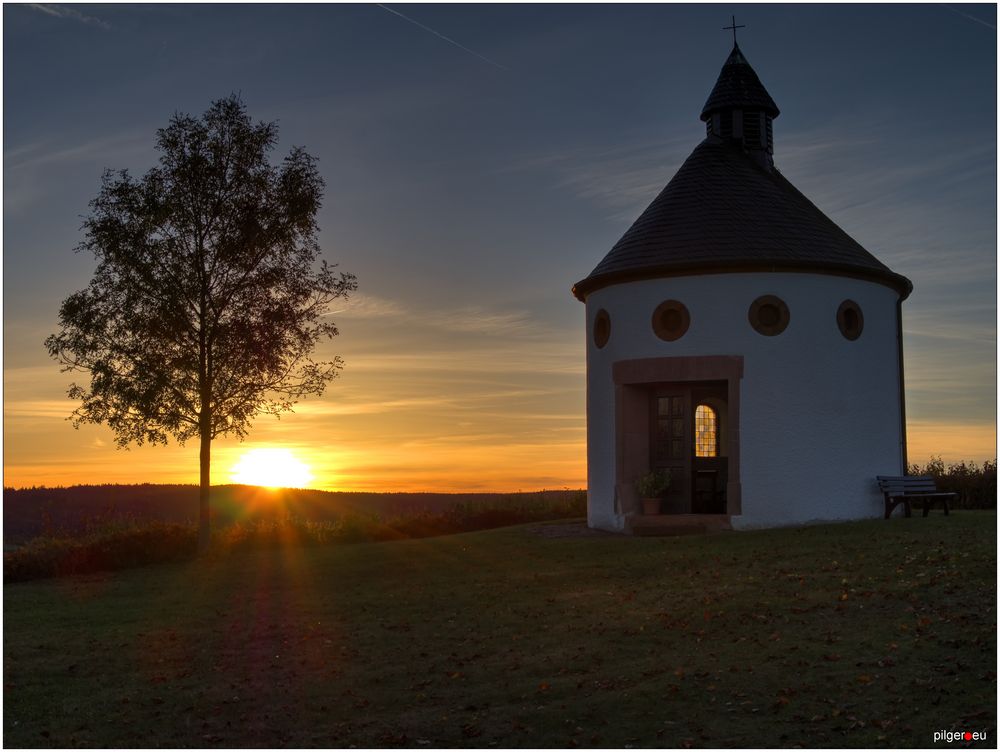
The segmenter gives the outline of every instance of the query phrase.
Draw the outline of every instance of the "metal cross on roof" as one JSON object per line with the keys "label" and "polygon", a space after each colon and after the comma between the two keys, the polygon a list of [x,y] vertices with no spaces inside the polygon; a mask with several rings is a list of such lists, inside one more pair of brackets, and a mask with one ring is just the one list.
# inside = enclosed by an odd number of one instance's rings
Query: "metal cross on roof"
{"label": "metal cross on roof", "polygon": [[723,30],[732,30],[733,32],[734,46],[737,46],[736,35],[736,28],[746,28],[746,25],[736,25],[735,20],[735,16],[732,16],[732,26],[727,27],[723,27]]}

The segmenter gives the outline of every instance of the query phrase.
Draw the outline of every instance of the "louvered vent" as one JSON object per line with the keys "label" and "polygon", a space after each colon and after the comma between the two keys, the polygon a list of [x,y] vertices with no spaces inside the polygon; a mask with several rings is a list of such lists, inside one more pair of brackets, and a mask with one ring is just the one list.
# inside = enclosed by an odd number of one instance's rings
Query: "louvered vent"
{"label": "louvered vent", "polygon": [[719,120],[720,130],[718,135],[723,138],[731,138],[733,133],[732,122],[732,112],[723,112]]}
{"label": "louvered vent", "polygon": [[761,147],[760,115],[757,111],[743,113],[743,133],[744,143],[746,147],[752,149]]}

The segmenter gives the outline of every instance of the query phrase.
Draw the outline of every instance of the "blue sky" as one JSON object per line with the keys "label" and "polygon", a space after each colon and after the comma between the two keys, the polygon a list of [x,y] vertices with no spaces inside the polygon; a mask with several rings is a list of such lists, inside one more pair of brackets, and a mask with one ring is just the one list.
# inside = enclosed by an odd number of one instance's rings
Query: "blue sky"
{"label": "blue sky", "polygon": [[[59,302],[88,281],[93,259],[74,253],[80,222],[107,166],[141,173],[154,163],[153,134],[176,111],[200,114],[212,100],[239,91],[254,117],[281,123],[280,154],[299,144],[319,158],[328,193],[320,218],[325,255],[359,276],[360,294],[337,318],[343,334],[329,347],[348,362],[343,378],[323,400],[280,422],[262,421],[249,443],[294,445],[328,457],[329,487],[428,487],[438,471],[456,474],[450,489],[579,485],[583,482],[583,307],[568,290],[594,267],[704,136],[698,114],[731,47],[729,15],[736,13],[742,49],[782,111],[775,123],[775,163],[785,176],[867,249],[916,285],[903,310],[912,457],[994,457],[996,400],[996,7],[992,5],[454,5],[390,5],[334,5],[4,5],[4,290],[5,480],[75,479],[65,464],[84,455],[100,477],[125,482],[168,450],[138,451],[127,469],[102,428],[74,432],[64,421],[66,376],[48,359],[40,342],[55,329]],[[194,479],[181,454],[170,454],[182,467],[174,478]],[[438,466],[418,459],[430,453],[444,457]],[[483,456],[498,457],[497,467],[483,469]]]}

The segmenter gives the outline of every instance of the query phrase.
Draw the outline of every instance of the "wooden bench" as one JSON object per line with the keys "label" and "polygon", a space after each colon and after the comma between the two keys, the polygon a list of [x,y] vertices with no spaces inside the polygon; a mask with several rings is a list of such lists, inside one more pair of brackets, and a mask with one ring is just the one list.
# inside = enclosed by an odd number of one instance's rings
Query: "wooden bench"
{"label": "wooden bench", "polygon": [[948,500],[957,498],[957,494],[953,492],[939,492],[932,476],[877,476],[877,481],[885,499],[885,520],[889,518],[896,505],[903,504],[906,518],[911,516],[911,500],[923,502],[923,516],[927,518],[931,505],[936,501],[942,501],[945,516],[949,514]]}

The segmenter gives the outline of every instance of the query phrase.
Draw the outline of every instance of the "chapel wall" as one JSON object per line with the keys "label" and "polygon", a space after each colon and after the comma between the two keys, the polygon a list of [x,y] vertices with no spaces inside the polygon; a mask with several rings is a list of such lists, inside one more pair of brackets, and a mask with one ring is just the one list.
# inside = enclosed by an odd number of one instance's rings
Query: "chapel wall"
{"label": "chapel wall", "polygon": [[[743,356],[744,370],[740,386],[740,450],[741,514],[732,518],[733,527],[765,527],[824,520],[854,519],[878,516],[883,508],[873,477],[903,473],[896,331],[898,292],[875,282],[825,274],[795,273],[738,273],[652,279],[612,285],[593,292],[587,297],[588,427],[588,523],[597,528],[621,530],[625,521],[620,501],[616,505],[616,390],[611,374],[615,361],[676,356]],[[763,295],[774,295],[786,304],[790,320],[782,333],[767,337],[754,330],[747,318],[752,301]],[[690,314],[687,332],[673,342],[658,338],[650,322],[654,309],[668,298],[682,302]],[[855,301],[864,315],[862,334],[852,341],[845,338],[837,324],[837,309],[847,299]],[[594,345],[594,319],[602,308],[610,316],[610,336],[603,349]]]}

